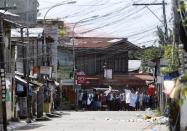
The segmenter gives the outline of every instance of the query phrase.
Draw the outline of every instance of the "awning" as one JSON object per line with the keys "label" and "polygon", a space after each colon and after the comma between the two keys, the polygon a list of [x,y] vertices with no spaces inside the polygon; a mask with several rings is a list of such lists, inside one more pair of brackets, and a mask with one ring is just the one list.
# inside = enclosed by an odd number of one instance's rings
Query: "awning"
{"label": "awning", "polygon": [[43,85],[43,83],[41,83],[35,80],[29,82],[40,87],[44,86]]}
{"label": "awning", "polygon": [[[15,79],[20,82],[21,82],[26,85],[27,85],[27,81],[26,80],[21,78],[22,77],[16,76],[15,75]],[[29,86],[33,86],[33,84],[29,83]]]}
{"label": "awning", "polygon": [[19,15],[12,13],[8,11],[2,10],[0,8],[0,13],[6,15],[17,17],[19,16]]}
{"label": "awning", "polygon": [[25,84],[27,84],[27,81],[26,80],[21,78],[22,77],[16,76],[15,75],[15,79]]}
{"label": "awning", "polygon": [[22,27],[24,26],[20,24],[8,19],[2,19],[6,22],[9,23],[13,26],[18,27]]}
{"label": "awning", "polygon": [[63,79],[65,80],[61,80],[61,82],[60,82],[62,86],[73,86],[74,81],[72,80],[74,79]]}

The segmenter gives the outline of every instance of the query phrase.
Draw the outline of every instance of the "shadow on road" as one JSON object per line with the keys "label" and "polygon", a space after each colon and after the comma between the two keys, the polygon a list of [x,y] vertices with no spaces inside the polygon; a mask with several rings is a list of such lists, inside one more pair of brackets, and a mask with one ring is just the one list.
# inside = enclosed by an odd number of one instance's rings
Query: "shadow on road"
{"label": "shadow on road", "polygon": [[28,124],[28,125],[14,129],[17,130],[30,130],[44,126],[45,125],[39,124]]}

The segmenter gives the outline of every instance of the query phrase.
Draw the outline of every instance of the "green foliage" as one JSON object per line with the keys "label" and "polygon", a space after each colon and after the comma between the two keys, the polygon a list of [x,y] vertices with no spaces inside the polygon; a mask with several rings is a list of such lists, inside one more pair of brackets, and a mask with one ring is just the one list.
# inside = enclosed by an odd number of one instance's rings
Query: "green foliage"
{"label": "green foliage", "polygon": [[151,46],[149,47],[143,48],[142,50],[137,52],[129,51],[128,54],[128,58],[131,60],[142,60],[143,62],[147,62],[149,61],[158,59],[162,57],[163,56],[163,52],[161,47]]}
{"label": "green foliage", "polygon": [[167,67],[162,67],[161,66],[160,71],[162,74],[167,74],[173,71],[169,68]]}
{"label": "green foliage", "polygon": [[130,51],[128,53],[128,59],[131,60],[139,60],[140,58],[140,52],[136,52]]}
{"label": "green foliage", "polygon": [[171,30],[169,28],[168,31],[168,38],[165,38],[165,34],[162,28],[163,27],[158,26],[157,29],[156,34],[158,38],[158,41],[159,45],[163,46],[166,45],[171,44],[173,39],[173,34]]}
{"label": "green foliage", "polygon": [[162,57],[162,53],[163,55],[161,48],[160,47],[156,47],[153,46],[151,47],[146,48],[140,53],[140,57],[143,62],[146,62],[151,60],[155,60]]}
{"label": "green foliage", "polygon": [[179,8],[181,12],[182,12],[186,10],[186,5],[184,1],[180,1]]}
{"label": "green foliage", "polygon": [[179,54],[178,50],[179,50],[177,46],[169,45],[163,47],[164,49],[164,57],[168,62],[168,70],[170,71],[174,71],[178,70],[180,63],[179,58]]}
{"label": "green foliage", "polygon": [[182,105],[183,103],[187,98],[187,73],[185,73],[181,78],[181,83],[182,81],[183,85],[181,88],[181,93],[179,103],[179,105]]}
{"label": "green foliage", "polygon": [[158,42],[160,45],[164,45],[165,43],[164,42],[165,40],[164,35],[165,35],[161,27],[158,26],[157,29],[156,33],[159,39],[158,38]]}

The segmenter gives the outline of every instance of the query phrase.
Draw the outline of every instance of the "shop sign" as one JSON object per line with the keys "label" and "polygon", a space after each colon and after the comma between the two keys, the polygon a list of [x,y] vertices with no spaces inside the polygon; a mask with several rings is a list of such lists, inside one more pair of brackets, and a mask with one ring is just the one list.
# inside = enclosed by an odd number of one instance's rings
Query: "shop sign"
{"label": "shop sign", "polygon": [[77,84],[87,84],[87,80],[85,75],[78,75],[77,78]]}
{"label": "shop sign", "polygon": [[50,79],[51,77],[52,71],[52,67],[46,66],[41,66],[40,69],[40,74],[49,75]]}
{"label": "shop sign", "polygon": [[112,69],[104,69],[104,78],[108,79],[112,79]]}

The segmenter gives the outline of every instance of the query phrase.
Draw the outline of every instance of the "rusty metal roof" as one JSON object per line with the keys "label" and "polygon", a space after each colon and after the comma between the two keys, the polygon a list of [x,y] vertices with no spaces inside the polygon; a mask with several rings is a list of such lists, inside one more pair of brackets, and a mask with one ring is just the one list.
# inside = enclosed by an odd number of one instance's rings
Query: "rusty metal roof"
{"label": "rusty metal roof", "polygon": [[[93,76],[93,78],[99,78],[99,85],[100,84],[109,84],[109,83],[114,86],[123,86],[127,85],[132,86],[136,86],[138,87],[146,85],[146,81],[153,81],[154,79],[154,77],[148,74],[138,73],[130,73],[128,74],[113,74],[113,78],[110,80],[103,79],[103,76],[101,75]],[[91,83],[89,84],[98,84],[96,81],[95,83],[93,80],[89,82]],[[90,77],[89,77],[90,79],[92,78]],[[96,80],[97,82],[98,80],[98,79]]]}
{"label": "rusty metal roof", "polygon": [[[76,49],[105,49],[109,48],[114,49],[115,46],[118,50],[120,49],[121,50],[140,50],[141,48],[135,45],[130,42],[125,38],[121,38],[107,37],[75,37],[74,40],[74,44]],[[63,43],[63,42],[59,45],[62,47],[71,47],[73,46],[72,42],[67,42]],[[70,38],[68,39],[74,39],[72,38],[68,37]],[[116,47],[119,46],[119,48]]]}

